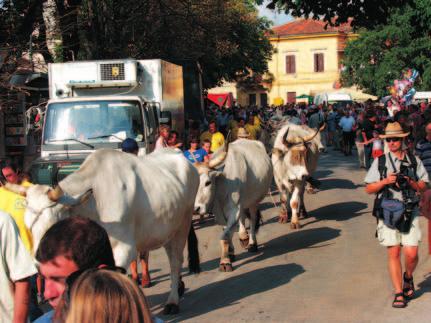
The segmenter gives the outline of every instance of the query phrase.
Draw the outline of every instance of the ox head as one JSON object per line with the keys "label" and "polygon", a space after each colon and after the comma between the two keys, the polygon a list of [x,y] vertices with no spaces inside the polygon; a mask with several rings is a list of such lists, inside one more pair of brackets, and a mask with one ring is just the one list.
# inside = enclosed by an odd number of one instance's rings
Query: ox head
{"label": "ox head", "polygon": [[216,181],[217,177],[221,176],[222,172],[218,171],[216,167],[220,166],[224,161],[226,157],[226,152],[221,152],[218,156],[213,158],[207,163],[196,163],[194,164],[198,171],[200,178],[200,182],[198,191],[196,196],[195,203],[195,212],[201,215],[205,215],[211,211],[216,191]]}
{"label": "ox head", "polygon": [[26,197],[26,209],[24,217],[25,224],[32,234],[33,238],[33,245],[34,251],[37,250],[40,241],[44,234],[50,227],[61,219],[67,214],[67,210],[66,206],[72,204],[75,199],[67,198],[62,198],[63,194],[60,188],[52,189],[48,186],[44,185],[34,185],[30,187],[23,187],[19,185],[7,184],[4,186],[9,190]]}
{"label": "ox head", "polygon": [[299,136],[296,136],[292,138],[288,138],[289,128],[288,128],[282,138],[282,143],[287,148],[283,151],[275,148],[273,154],[278,155],[282,158],[284,165],[285,163],[286,174],[289,180],[302,180],[309,176],[310,176],[309,169],[308,170],[309,162],[308,155],[310,154],[310,150],[313,143],[313,138],[314,140],[318,134],[319,136],[320,129],[317,129],[315,132],[303,137]]}

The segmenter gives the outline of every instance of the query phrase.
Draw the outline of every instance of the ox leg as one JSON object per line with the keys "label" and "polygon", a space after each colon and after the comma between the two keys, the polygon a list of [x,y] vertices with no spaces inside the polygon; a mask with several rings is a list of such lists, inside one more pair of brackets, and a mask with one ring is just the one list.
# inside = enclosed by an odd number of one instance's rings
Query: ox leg
{"label": "ox leg", "polygon": [[257,252],[258,250],[256,236],[256,229],[257,221],[261,220],[257,218],[258,210],[256,205],[251,207],[250,206],[249,212],[250,210],[250,229],[249,242],[248,251],[251,252]]}
{"label": "ox leg", "polygon": [[298,229],[300,228],[299,217],[298,219],[300,200],[300,192],[298,187],[299,183],[295,183],[292,194],[290,202],[291,209],[292,211],[291,228],[294,229]]}
{"label": "ox leg", "polygon": [[141,261],[142,274],[141,285],[143,288],[147,288],[151,286],[151,280],[149,272],[149,251],[139,252],[140,263]]}
{"label": "ox leg", "polygon": [[[239,219],[239,231],[238,233],[241,246],[245,249],[247,249],[249,244],[249,237],[245,224],[245,220],[246,216],[245,215],[241,215]],[[249,213],[249,210],[244,211]]]}
{"label": "ox leg", "polygon": [[281,209],[279,217],[279,223],[286,223],[288,222],[289,206],[289,195],[287,190],[283,187],[280,191],[280,195]]}
{"label": "ox leg", "polygon": [[181,230],[176,233],[168,243],[164,246],[169,260],[171,272],[170,271],[171,283],[171,290],[166,304],[163,312],[165,315],[170,314],[177,314],[179,311],[179,299],[180,295],[184,292],[185,287],[183,282],[182,282],[180,274],[183,261],[183,253],[188,234],[190,227],[190,222],[189,225],[185,225]]}
{"label": "ox leg", "polygon": [[229,257],[229,247],[232,243],[233,228],[238,222],[240,215],[240,209],[239,207],[234,211],[229,213],[228,218],[227,226],[225,227],[220,240],[221,248],[221,257],[219,270],[225,272],[229,272],[233,270],[230,258]]}

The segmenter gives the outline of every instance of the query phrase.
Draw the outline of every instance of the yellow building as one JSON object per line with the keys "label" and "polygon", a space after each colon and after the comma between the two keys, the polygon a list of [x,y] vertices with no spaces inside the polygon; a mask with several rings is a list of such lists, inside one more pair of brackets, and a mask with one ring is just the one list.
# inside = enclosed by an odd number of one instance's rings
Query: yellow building
{"label": "yellow building", "polygon": [[274,54],[268,64],[269,70],[274,76],[274,80],[269,87],[269,102],[273,103],[281,100],[285,102],[295,102],[297,96],[308,95],[313,96],[317,93],[333,91],[339,87],[341,64],[346,43],[349,39],[356,36],[351,30],[350,24],[344,24],[338,27],[325,27],[325,23],[321,21],[301,19],[280,26],[274,27],[270,40],[275,50]]}
{"label": "yellow building", "polygon": [[346,44],[349,39],[356,38],[357,34],[353,33],[349,23],[343,24],[338,27],[325,26],[325,22],[309,19],[298,19],[283,25],[274,27],[270,36],[271,43],[275,49],[272,59],[268,62],[269,74],[272,78],[272,83],[264,83],[262,89],[244,91],[233,83],[227,83],[220,87],[209,91],[210,93],[231,92],[241,106],[253,104],[262,105],[266,102],[272,104],[303,101],[308,99],[298,99],[299,96],[313,96],[320,92],[329,92],[340,91],[352,94],[353,99],[365,99],[370,98],[354,88],[340,89],[340,74],[342,66],[341,62]]}

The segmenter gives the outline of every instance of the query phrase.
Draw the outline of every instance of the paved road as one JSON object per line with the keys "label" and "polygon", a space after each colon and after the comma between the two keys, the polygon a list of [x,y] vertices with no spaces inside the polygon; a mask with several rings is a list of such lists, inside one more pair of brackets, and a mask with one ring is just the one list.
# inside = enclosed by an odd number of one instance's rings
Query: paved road
{"label": "paved road", "polygon": [[[203,271],[200,275],[184,276],[187,290],[180,304],[182,313],[173,317],[159,316],[169,322],[369,322],[431,322],[431,276],[426,276],[431,269],[431,262],[427,255],[427,245],[422,243],[420,262],[415,278],[419,297],[411,302],[407,309],[392,309],[391,304],[393,296],[390,282],[387,274],[385,249],[379,246],[374,236],[376,222],[369,213],[373,198],[365,194],[363,186],[364,171],[357,168],[356,157],[346,157],[337,152],[331,151],[321,157],[316,177],[322,180],[322,190],[313,195],[306,195],[306,203],[310,216],[300,231],[291,231],[289,224],[282,225],[277,223],[278,210],[268,195],[261,205],[265,223],[258,235],[259,251],[256,255],[242,250],[235,235],[237,259],[232,273],[219,273],[218,266],[220,229],[209,220],[197,229]],[[167,256],[160,250],[150,254],[150,266],[155,285],[145,291],[155,314],[160,313],[167,298],[169,287]],[[422,219],[423,240],[427,241],[426,219]]]}

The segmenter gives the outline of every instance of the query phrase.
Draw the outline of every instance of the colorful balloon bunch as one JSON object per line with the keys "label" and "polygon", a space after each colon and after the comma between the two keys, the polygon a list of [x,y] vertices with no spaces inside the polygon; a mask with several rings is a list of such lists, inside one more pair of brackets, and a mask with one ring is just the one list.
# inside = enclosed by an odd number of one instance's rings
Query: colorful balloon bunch
{"label": "colorful balloon bunch", "polygon": [[418,71],[414,69],[406,69],[402,75],[403,79],[401,80],[394,80],[394,84],[388,88],[392,97],[392,102],[397,103],[398,106],[406,106],[410,104],[416,91],[413,86],[416,79],[419,75]]}

